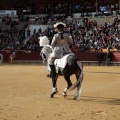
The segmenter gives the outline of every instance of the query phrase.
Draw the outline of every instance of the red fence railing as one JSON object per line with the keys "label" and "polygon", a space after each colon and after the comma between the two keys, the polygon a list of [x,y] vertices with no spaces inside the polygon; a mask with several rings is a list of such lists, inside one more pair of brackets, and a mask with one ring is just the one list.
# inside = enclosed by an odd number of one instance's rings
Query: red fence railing
{"label": "red fence railing", "polygon": [[[18,51],[16,55],[16,60],[22,60],[20,61],[25,60],[42,60],[40,54],[40,52],[25,53],[20,52]],[[97,56],[98,53],[97,52],[93,53],[85,52],[75,52],[76,56],[82,61],[98,61]],[[112,61],[119,62],[120,62],[120,52],[113,52],[112,57]],[[11,53],[8,53],[4,51],[1,51],[0,54],[4,55],[3,56],[3,62],[8,62],[9,61],[9,57]]]}

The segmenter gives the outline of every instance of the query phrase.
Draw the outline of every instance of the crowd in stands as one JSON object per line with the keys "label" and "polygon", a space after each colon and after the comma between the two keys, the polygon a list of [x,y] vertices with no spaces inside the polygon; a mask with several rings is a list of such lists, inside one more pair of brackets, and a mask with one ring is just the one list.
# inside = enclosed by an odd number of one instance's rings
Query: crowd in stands
{"label": "crowd in stands", "polygon": [[[77,51],[88,52],[92,49],[94,49],[97,51],[101,49],[106,49],[104,48],[111,47],[109,48],[120,50],[120,16],[117,16],[114,20],[114,22],[113,23],[107,22],[103,24],[105,25],[100,26],[97,21],[93,20],[95,21],[88,20],[90,19],[86,17],[84,17],[82,22],[80,22],[79,20],[75,21],[77,20],[70,21],[66,20],[62,21],[65,22],[67,26],[66,30],[65,31],[69,33],[72,38],[74,42],[74,43],[71,47],[73,51]],[[18,31],[15,37],[13,30],[12,32],[12,29],[8,30],[0,30],[0,44],[1,50],[7,50],[5,49],[14,50],[25,50],[29,52],[35,51],[39,51],[40,49],[38,37],[46,35],[49,39],[50,40],[52,40],[52,36],[54,35],[55,31],[54,27],[53,29],[53,24],[57,22],[59,20],[55,19],[52,21],[48,20],[48,28],[44,31],[40,28],[37,32],[35,28],[32,34],[31,31],[29,27],[29,25],[27,25],[18,30]],[[28,39],[26,43],[23,41],[26,39]],[[27,36],[25,35],[27,32]]]}
{"label": "crowd in stands", "polygon": [[[96,10],[96,5],[91,3],[85,2],[82,3],[76,2],[72,4],[65,2],[66,3],[61,3],[53,5],[46,5],[43,9],[42,13],[47,14],[49,15],[43,18],[44,24],[48,24],[48,28],[44,31],[43,32],[40,28],[37,32],[35,28],[32,34],[28,24],[18,29],[16,33],[15,34],[14,27],[14,26],[20,24],[20,22],[23,21],[29,21],[29,16],[25,17],[23,13],[23,10],[18,11],[19,15],[18,17],[20,21],[15,21],[13,20],[8,16],[3,17],[2,22],[6,22],[4,23],[9,26],[9,29],[0,29],[0,50],[7,50],[5,49],[14,50],[25,50],[30,52],[33,51],[39,51],[40,49],[38,37],[46,35],[49,38],[50,42],[55,32],[55,30],[52,25],[58,21],[62,21],[65,22],[67,26],[66,31],[67,32],[69,33],[72,38],[74,42],[73,46],[69,46],[75,51],[84,51],[86,52],[92,50],[90,49],[95,49],[96,51],[102,48],[104,49],[105,48],[110,47],[114,49],[120,50],[120,15],[115,18],[113,23],[107,22],[102,25],[98,25],[98,21],[88,20],[90,19],[83,15],[86,13],[95,12]],[[78,21],[80,20],[76,20],[68,21],[70,20],[65,20],[65,16],[58,18],[52,18],[53,13],[54,14],[60,14],[71,15],[74,13],[78,13],[81,12],[84,17],[82,22]],[[111,11],[117,11],[118,9],[118,4],[112,4],[106,5],[98,4],[98,10],[102,10],[103,6],[106,10]],[[36,14],[35,22],[39,20],[39,18]],[[26,38],[27,40],[28,38],[27,42],[24,42]]]}
{"label": "crowd in stands", "polygon": [[104,23],[104,25],[103,26],[99,26],[97,23],[97,21],[91,21],[87,18],[84,18],[83,21],[83,25],[80,25],[79,22],[75,21],[74,26],[72,25],[70,29],[70,33],[71,33],[75,44],[74,47],[76,47],[77,50],[82,51],[90,51],[91,49],[95,49],[97,51],[101,49],[105,49],[105,48],[109,47],[113,49],[119,49],[120,51],[120,28],[119,24],[120,20],[117,16],[112,24],[110,23]]}
{"label": "crowd in stands", "polygon": [[[93,2],[91,1],[87,2],[83,0],[79,1],[80,0],[74,0],[74,2],[68,1],[70,2],[66,1],[62,1],[58,3],[53,2],[49,2],[45,4],[42,4],[38,3],[37,5],[31,6],[26,5],[26,7],[15,8],[17,11],[18,16],[20,17],[22,13],[23,14],[49,14],[47,15],[56,14],[61,14],[72,15],[72,13],[83,13],[82,16],[85,12],[87,13],[96,12],[96,4],[97,4],[97,10],[102,12],[107,11],[111,12],[112,11],[118,11],[118,2],[117,4],[114,0],[113,2],[109,1],[108,1],[106,5],[106,2],[104,2],[98,1],[97,3]],[[89,13],[88,15],[90,15]]]}
{"label": "crowd in stands", "polygon": [[[69,22],[71,21],[66,21],[67,27],[68,27],[68,31],[72,37],[72,38],[74,42],[74,46],[73,44],[72,49],[78,51],[82,51],[86,52],[92,50],[90,49],[95,49],[96,51],[102,49],[109,47],[113,49],[116,48],[114,49],[120,50],[120,28],[119,24],[120,22],[120,18],[118,17],[115,18],[113,23],[104,23],[104,25],[103,26],[99,26],[97,22],[98,21],[90,21],[86,16],[83,20],[83,23],[78,22],[80,21]],[[49,30],[51,34],[52,37],[52,35],[51,30]]]}
{"label": "crowd in stands", "polygon": [[[55,14],[59,14],[72,15],[72,13],[82,13],[82,16],[84,16],[84,13],[87,13],[88,16],[91,16],[91,12],[96,12],[96,2],[95,4],[88,2],[82,1],[84,2],[79,3],[81,2],[76,2],[72,4],[71,4],[67,2],[66,2],[62,4],[58,3],[60,4],[54,4],[54,6],[52,5],[47,5],[43,11],[43,13],[49,14],[53,13]],[[102,12],[104,13],[106,11],[110,12],[112,14],[111,12],[114,11],[118,11],[118,4],[109,4],[105,5],[101,3],[100,5],[98,2],[97,6],[97,10],[98,12]]]}
{"label": "crowd in stands", "polygon": [[0,32],[0,51],[2,48],[2,50],[6,49],[11,50],[16,49],[20,49],[24,39],[25,39],[25,27],[27,26],[22,27],[18,29],[15,29],[15,25],[17,25],[21,23],[18,21],[12,20],[8,15],[4,17],[3,16],[2,22],[4,23],[1,23],[5,26],[1,27]]}
{"label": "crowd in stands", "polygon": [[[92,50],[90,49],[95,49],[95,51],[99,51],[101,49],[106,49],[107,47],[111,47],[109,48],[120,50],[120,28],[119,24],[120,22],[120,18],[118,15],[114,20],[114,22],[112,23],[104,23],[104,25],[103,26],[99,26],[97,22],[98,21],[91,21],[86,17],[85,16],[82,23],[78,21],[63,21],[66,23],[67,27],[66,32],[68,32],[72,38],[74,42],[73,46],[69,46],[75,51],[79,51],[86,52]],[[42,31],[38,31],[33,34],[31,38],[28,42],[32,41],[30,40],[34,41],[34,43],[38,44],[38,42],[36,42],[38,36],[42,36],[46,35],[49,39],[50,40],[52,40],[52,36],[54,35],[55,31],[54,27],[53,29],[53,24],[57,21],[55,20],[51,25],[49,21],[48,23],[49,25],[48,27],[45,31],[41,32]],[[36,36],[36,40],[35,38]]]}

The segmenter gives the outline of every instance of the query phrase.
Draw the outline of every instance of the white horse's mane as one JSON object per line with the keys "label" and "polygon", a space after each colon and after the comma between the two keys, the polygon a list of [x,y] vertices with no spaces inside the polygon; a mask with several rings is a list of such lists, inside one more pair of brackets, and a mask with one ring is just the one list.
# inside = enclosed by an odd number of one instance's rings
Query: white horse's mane
{"label": "white horse's mane", "polygon": [[48,56],[51,52],[52,53],[53,50],[51,46],[49,45],[44,45],[44,47],[42,49],[42,53],[43,53]]}

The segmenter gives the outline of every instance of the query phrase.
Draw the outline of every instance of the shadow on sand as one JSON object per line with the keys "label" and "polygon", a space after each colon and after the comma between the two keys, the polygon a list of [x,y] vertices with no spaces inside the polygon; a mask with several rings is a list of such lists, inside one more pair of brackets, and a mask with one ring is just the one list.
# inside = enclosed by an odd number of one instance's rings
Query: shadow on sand
{"label": "shadow on sand", "polygon": [[90,102],[98,102],[103,104],[116,105],[120,105],[120,99],[118,98],[111,98],[99,97],[85,96],[81,96],[81,101],[85,101],[85,102],[89,101]]}

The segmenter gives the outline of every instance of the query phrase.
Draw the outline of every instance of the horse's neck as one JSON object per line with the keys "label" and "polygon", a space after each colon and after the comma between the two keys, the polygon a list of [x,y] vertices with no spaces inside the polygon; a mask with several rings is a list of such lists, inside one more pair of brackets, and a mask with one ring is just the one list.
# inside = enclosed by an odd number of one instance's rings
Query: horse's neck
{"label": "horse's neck", "polygon": [[46,58],[48,59],[50,55],[53,51],[52,47],[49,45],[45,45],[50,49],[51,49],[52,52],[47,51],[49,52],[46,54]]}

